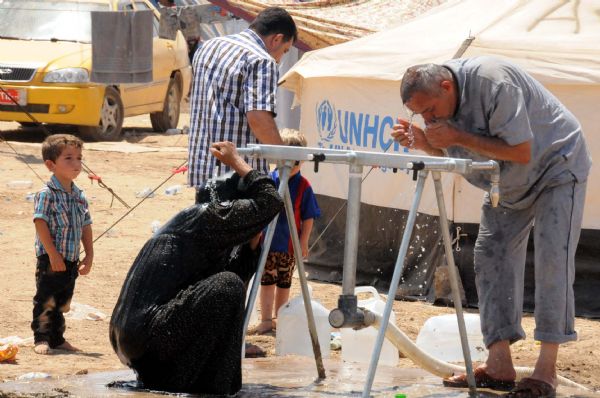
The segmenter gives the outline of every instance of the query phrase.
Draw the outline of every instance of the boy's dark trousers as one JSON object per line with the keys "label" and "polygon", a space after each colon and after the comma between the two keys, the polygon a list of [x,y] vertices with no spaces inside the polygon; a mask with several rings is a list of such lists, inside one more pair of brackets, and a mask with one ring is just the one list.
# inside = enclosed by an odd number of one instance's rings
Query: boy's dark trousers
{"label": "boy's dark trousers", "polygon": [[65,341],[63,334],[65,330],[65,320],[62,312],[68,312],[75,285],[75,281],[78,275],[78,262],[64,261],[67,270],[63,272],[52,272],[48,255],[42,255],[37,258],[36,277],[36,293],[33,300],[33,319],[31,326],[34,333],[34,343],[47,342],[50,348],[52,348],[62,345]]}

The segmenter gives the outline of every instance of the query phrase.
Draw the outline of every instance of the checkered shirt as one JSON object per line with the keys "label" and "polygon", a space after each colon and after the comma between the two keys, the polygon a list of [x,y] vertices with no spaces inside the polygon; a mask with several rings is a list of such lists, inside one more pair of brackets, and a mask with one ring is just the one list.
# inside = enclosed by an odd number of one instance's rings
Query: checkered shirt
{"label": "checkered shirt", "polygon": [[[42,219],[47,222],[56,250],[68,261],[75,261],[79,260],[80,244],[83,227],[92,223],[87,201],[83,192],[73,182],[70,194],[63,188],[57,178],[54,175],[44,188],[35,195],[33,219]],[[36,234],[35,245],[36,257],[47,253],[47,252]]]}
{"label": "checkered shirt", "polygon": [[[216,174],[216,159],[210,155],[209,148],[212,143],[222,141],[231,141],[238,147],[244,147],[248,144],[258,142],[252,133],[247,120],[246,112],[256,110],[275,112],[278,69],[276,62],[269,54],[262,39],[251,29],[247,29],[241,33],[209,40],[195,53],[193,61],[193,85],[191,97],[190,131],[189,140],[189,174],[188,179],[190,186],[199,187]],[[246,159],[253,168],[263,172],[268,172],[267,160]]]}

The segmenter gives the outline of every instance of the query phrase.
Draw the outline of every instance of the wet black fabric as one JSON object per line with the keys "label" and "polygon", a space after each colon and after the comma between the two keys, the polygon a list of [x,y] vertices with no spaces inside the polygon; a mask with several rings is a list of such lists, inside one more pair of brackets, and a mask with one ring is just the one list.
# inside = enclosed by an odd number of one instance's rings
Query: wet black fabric
{"label": "wet black fabric", "polygon": [[178,392],[221,394],[235,394],[241,387],[241,374],[242,332],[245,292],[244,285],[256,270],[259,253],[243,244],[262,230],[282,208],[282,203],[272,180],[253,171],[238,182],[238,198],[234,200],[197,204],[178,213],[144,245],[127,276],[111,318],[110,338],[113,348],[123,363],[133,368],[146,388]]}
{"label": "wet black fabric", "polygon": [[37,263],[35,276],[36,282],[36,293],[33,300],[33,320],[31,325],[34,335],[34,343],[47,342],[50,348],[54,348],[61,345],[65,342],[63,335],[66,328],[63,312],[68,312],[71,299],[73,295],[76,279],[78,276],[78,262],[65,261],[66,271],[62,272],[53,272],[50,265],[49,256],[47,254],[37,257]]}

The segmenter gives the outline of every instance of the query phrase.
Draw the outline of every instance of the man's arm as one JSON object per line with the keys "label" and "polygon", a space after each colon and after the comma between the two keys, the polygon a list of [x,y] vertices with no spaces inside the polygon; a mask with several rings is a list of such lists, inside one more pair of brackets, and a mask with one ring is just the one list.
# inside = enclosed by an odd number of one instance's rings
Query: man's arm
{"label": "man's arm", "polygon": [[500,138],[482,136],[461,131],[444,122],[441,122],[428,125],[425,131],[425,135],[428,142],[432,147],[439,148],[446,148],[454,145],[458,145],[492,159],[499,160],[509,161],[517,163],[526,164],[531,160],[531,140],[515,145],[510,145]]}
{"label": "man's arm", "polygon": [[247,118],[252,132],[259,142],[263,144],[282,145],[284,144],[279,134],[279,131],[275,122],[273,115],[270,111],[253,110],[246,113]]}

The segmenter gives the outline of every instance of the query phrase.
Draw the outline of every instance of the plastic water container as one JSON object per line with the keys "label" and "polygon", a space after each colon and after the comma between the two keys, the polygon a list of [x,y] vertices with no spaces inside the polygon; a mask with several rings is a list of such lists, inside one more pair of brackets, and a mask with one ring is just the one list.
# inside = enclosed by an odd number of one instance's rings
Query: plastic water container
{"label": "plastic water container", "polygon": [[[342,360],[347,362],[370,363],[371,358],[377,338],[378,330],[372,326],[357,331],[350,328],[341,328],[342,350]],[[375,288],[371,286],[355,287],[355,294],[368,293],[372,296],[363,300],[358,300],[358,306],[382,316],[385,308],[385,303]],[[398,349],[385,337],[379,360],[380,365],[396,366],[399,359]],[[393,310],[390,315],[390,324],[395,324],[395,315]]]}
{"label": "plastic water container", "polygon": [[[304,303],[302,295],[298,295],[292,299],[281,308],[278,313],[278,319],[276,333],[276,355],[284,355],[293,354],[312,357],[314,356],[308,325]],[[328,320],[329,310],[327,309],[317,301],[311,299],[311,303],[316,326],[317,334],[321,352],[323,358],[329,357],[330,351],[330,337],[331,327]]]}
{"label": "plastic water container", "polygon": [[[416,342],[417,346],[430,355],[440,360],[451,362],[464,362],[464,359],[458,326],[457,318],[455,314],[448,314],[429,318],[425,323],[419,332]],[[480,319],[478,314],[464,314],[467,335],[472,361],[483,361],[487,358],[488,352],[483,341],[480,325]]]}

